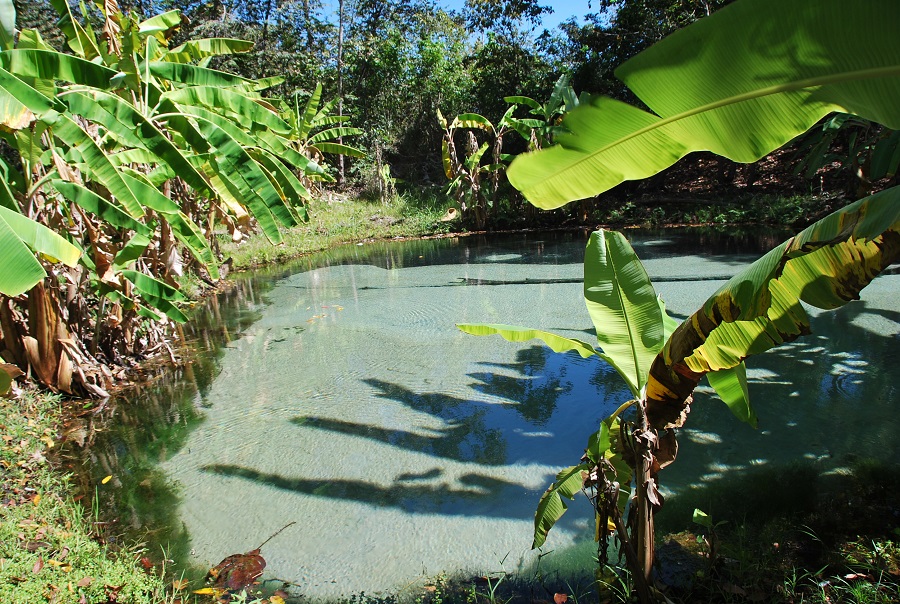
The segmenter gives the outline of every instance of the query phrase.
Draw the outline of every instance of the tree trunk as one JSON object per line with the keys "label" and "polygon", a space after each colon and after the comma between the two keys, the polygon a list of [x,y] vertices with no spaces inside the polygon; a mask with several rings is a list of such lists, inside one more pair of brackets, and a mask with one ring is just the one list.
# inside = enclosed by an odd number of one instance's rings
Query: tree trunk
{"label": "tree trunk", "polygon": [[[343,116],[343,52],[344,30],[344,0],[339,0],[339,27],[338,50],[337,64],[338,78],[338,103],[337,108],[339,117]],[[338,184],[343,186],[345,174],[344,159],[343,154],[338,154]],[[343,143],[342,137],[338,137],[338,144]]]}

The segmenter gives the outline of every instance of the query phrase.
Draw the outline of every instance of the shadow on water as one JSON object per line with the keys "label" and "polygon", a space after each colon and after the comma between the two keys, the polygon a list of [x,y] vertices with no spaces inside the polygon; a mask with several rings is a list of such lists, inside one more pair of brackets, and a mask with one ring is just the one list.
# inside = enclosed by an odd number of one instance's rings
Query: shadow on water
{"label": "shadow on water", "polygon": [[375,507],[394,507],[411,514],[432,514],[499,517],[506,517],[502,508],[479,506],[467,510],[462,504],[483,499],[498,500],[504,489],[520,486],[494,477],[473,473],[466,474],[455,479],[464,489],[446,484],[417,484],[420,480],[440,478],[441,470],[436,468],[422,474],[405,477],[387,486],[367,481],[334,479],[326,480],[295,478],[262,472],[254,469],[232,465],[221,464],[204,466],[202,471],[230,477],[236,477],[280,489],[314,496],[362,503]]}
{"label": "shadow on water", "polygon": [[504,398],[518,402],[511,408],[534,426],[543,426],[549,421],[555,411],[559,397],[572,391],[572,384],[565,380],[568,366],[562,365],[556,373],[546,371],[549,356],[555,354],[546,347],[536,345],[516,351],[516,363],[491,363],[479,362],[478,365],[515,371],[519,377],[487,372],[471,373],[467,376],[479,381],[471,386],[476,391]]}
{"label": "shadow on water", "polygon": [[483,425],[483,415],[476,413],[443,429],[430,430],[431,434],[419,434],[402,430],[391,430],[366,424],[361,424],[332,419],[307,416],[298,417],[291,420],[295,425],[370,439],[404,450],[424,453],[432,457],[490,465],[500,465],[505,461],[504,443],[498,431],[485,429]]}

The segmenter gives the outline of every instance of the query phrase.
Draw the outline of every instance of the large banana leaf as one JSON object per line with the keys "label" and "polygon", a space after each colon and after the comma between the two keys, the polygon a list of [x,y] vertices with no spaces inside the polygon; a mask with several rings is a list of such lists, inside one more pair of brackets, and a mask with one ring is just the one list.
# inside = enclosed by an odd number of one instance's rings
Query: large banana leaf
{"label": "large banana leaf", "polygon": [[[216,151],[215,161],[237,187],[247,201],[247,204],[259,221],[259,215],[271,214],[285,226],[295,226],[297,222],[281,196],[258,165],[241,146],[222,129],[209,121],[197,119],[199,126],[207,141]],[[266,231],[266,235],[275,242],[280,241],[280,236]],[[263,201],[264,208],[259,207],[255,200]]]}
{"label": "large banana leaf", "polygon": [[624,64],[616,73],[655,114],[606,98],[596,98],[569,113],[562,124],[569,132],[556,137],[559,145],[517,158],[508,170],[509,181],[539,208],[556,208],[572,200],[594,196],[625,180],[641,179],[657,173],[692,151],[708,150],[739,162],[752,162],[789,141],[832,111],[850,112],[898,130],[900,122],[900,38],[895,31],[900,20],[900,4],[894,0],[787,2],[780,0],[741,0],[679,31]]}
{"label": "large banana leaf", "polygon": [[859,292],[886,267],[900,259],[900,187],[895,187],[854,203],[822,219],[762,257],[729,281],[675,331],[654,360],[649,376],[647,392],[648,418],[655,427],[677,426],[683,422],[689,397],[704,373],[736,367],[745,358],[809,333],[809,321],[800,301],[824,309],[832,309],[858,298]]}
{"label": "large banana leaf", "polygon": [[192,165],[183,154],[155,124],[122,98],[100,91],[94,90],[68,93],[61,97],[71,112],[101,124],[124,140],[131,140],[135,146],[146,148],[152,152],[162,161],[168,164],[185,182],[198,191],[203,191],[209,187],[205,179]]}
{"label": "large banana leaf", "polygon": [[130,216],[127,212],[90,190],[78,184],[55,179],[50,183],[68,200],[100,218],[105,222],[115,227],[133,230],[142,235],[149,236],[152,232],[150,228]]}
{"label": "large banana leaf", "polygon": [[289,134],[291,130],[290,126],[274,113],[248,97],[232,90],[218,86],[190,86],[166,93],[166,97],[180,105],[205,107],[228,116],[236,120],[241,120],[248,129],[250,125],[247,120],[282,134]]}
{"label": "large banana leaf", "polygon": [[541,497],[535,515],[535,528],[532,549],[540,547],[544,544],[548,533],[553,526],[565,512],[568,507],[562,497],[571,500],[581,491],[584,480],[583,474],[588,472],[590,468],[588,462],[565,469],[558,473],[554,482]]}
{"label": "large banana leaf", "polygon": [[[8,71],[0,68],[0,92],[5,103],[7,98],[14,101],[35,114],[39,116],[51,110],[61,111],[65,108],[58,100],[49,98]],[[0,118],[7,118],[5,109]]]}
{"label": "large banana leaf", "polygon": [[638,396],[646,381],[651,362],[665,341],[664,306],[655,291],[647,273],[634,251],[621,233],[601,230],[591,234],[585,255],[584,298],[606,359],[626,381],[634,395]]}
{"label": "large banana leaf", "polygon": [[122,176],[103,151],[90,136],[72,118],[65,114],[45,116],[43,120],[52,125],[53,135],[66,143],[70,148],[76,148],[83,159],[82,169],[92,174],[95,179],[102,184],[117,198],[132,217],[137,218],[143,216],[144,212],[139,201],[123,180]]}
{"label": "large banana leaf", "polygon": [[151,74],[158,78],[191,86],[230,86],[247,84],[252,82],[239,76],[220,71],[187,64],[152,61],[149,64],[149,70]]}
{"label": "large banana leaf", "polygon": [[111,86],[111,81],[117,72],[104,66],[72,55],[68,55],[51,50],[31,49],[17,49],[0,52],[0,66],[20,78],[32,77],[51,81],[58,80],[108,90]]}
{"label": "large banana leaf", "polygon": [[35,257],[34,252],[44,255],[50,260],[59,261],[69,266],[75,266],[81,254],[80,250],[48,228],[6,207],[0,206],[0,258],[3,258],[3,268],[0,272],[0,293],[10,297],[22,294],[44,278],[47,274]]}
{"label": "large banana leaf", "polygon": [[181,13],[177,10],[170,10],[140,22],[138,26],[139,35],[145,36],[166,31],[181,23]]}

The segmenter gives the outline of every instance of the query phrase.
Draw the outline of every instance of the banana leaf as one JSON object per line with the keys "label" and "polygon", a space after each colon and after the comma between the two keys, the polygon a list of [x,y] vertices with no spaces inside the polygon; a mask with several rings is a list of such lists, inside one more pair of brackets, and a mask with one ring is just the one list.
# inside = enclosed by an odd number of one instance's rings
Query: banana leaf
{"label": "banana leaf", "polygon": [[0,205],[0,258],[3,258],[3,269],[0,273],[0,293],[11,297],[20,295],[46,277],[46,273],[35,257],[34,252],[43,255],[52,261],[58,261],[70,266],[75,266],[81,254],[79,249],[51,230],[19,213]]}
{"label": "banana leaf", "polygon": [[183,213],[177,203],[165,196],[146,180],[147,176],[136,172],[125,171],[122,175],[128,185],[139,197],[143,205],[154,210],[169,224],[176,239],[182,243],[196,260],[207,269],[214,280],[219,278],[217,262],[207,241],[200,228]]}
{"label": "banana leaf", "polygon": [[169,285],[140,272],[132,270],[122,270],[121,275],[133,284],[135,289],[148,305],[164,314],[174,321],[181,323],[187,322],[187,317],[172,302],[185,300],[183,294]]}
{"label": "banana leaf", "polygon": [[118,73],[104,66],[72,55],[68,55],[51,50],[29,49],[16,49],[0,52],[0,67],[21,78],[37,78],[51,81],[58,80],[100,89],[110,89],[112,78]]}
{"label": "banana leaf", "polygon": [[71,147],[77,148],[83,158],[82,170],[88,172],[114,195],[132,217],[137,218],[143,216],[144,212],[139,201],[125,183],[121,175],[103,151],[87,133],[71,118],[66,115],[57,115],[51,118],[47,116],[43,119],[50,124],[54,135]]}
{"label": "banana leaf", "polygon": [[187,63],[209,57],[248,52],[252,49],[253,43],[248,41],[224,38],[208,38],[188,41],[169,51],[161,59],[166,62],[181,63]]}
{"label": "banana leaf", "polygon": [[187,64],[155,61],[150,61],[149,66],[149,72],[156,77],[165,80],[190,86],[231,86],[248,84],[252,81],[233,74]]}
{"label": "banana leaf", "polygon": [[166,97],[182,106],[202,106],[236,120],[241,120],[245,127],[249,128],[248,120],[281,134],[289,134],[291,130],[290,126],[274,113],[251,99],[239,93],[229,89],[216,86],[192,86],[165,93]]}
{"label": "banana leaf", "polygon": [[691,151],[708,150],[738,162],[753,162],[796,137],[832,111],[852,113],[898,130],[900,123],[900,38],[896,34],[896,24],[900,22],[900,3],[893,0],[872,0],[854,3],[851,11],[843,0],[822,0],[815,2],[784,2],[780,0],[741,0],[678,31],[625,63],[615,72],[653,113],[605,97],[596,98],[569,113],[562,124],[569,133],[560,134],[551,148],[518,157],[508,170],[509,181],[536,205],[549,210],[573,200],[594,196],[624,181],[645,178],[663,170]]}
{"label": "banana leaf", "polygon": [[598,340],[607,360],[627,382],[634,396],[638,396],[646,381],[650,365],[665,341],[665,309],[639,259],[621,233],[601,230],[592,234],[586,249],[585,260],[584,297]]}
{"label": "banana leaf", "polygon": [[800,301],[824,309],[833,309],[859,297],[859,292],[890,264],[900,259],[900,187],[893,188],[860,200],[825,217],[774,249],[732,278],[674,332],[652,363],[647,388],[647,415],[653,426],[657,428],[679,426],[685,420],[690,394],[705,373],[734,367],[745,358],[809,333],[809,321]]}
{"label": "banana leaf", "polygon": [[353,127],[337,127],[321,131],[310,137],[307,141],[308,144],[313,145],[317,143],[336,139],[340,137],[358,135],[364,133],[361,129]]}
{"label": "banana leaf", "polygon": [[53,179],[50,184],[67,199],[111,225],[117,228],[129,229],[143,235],[148,236],[152,233],[151,229],[144,224],[134,219],[124,210],[90,190],[78,184],[57,179]]}
{"label": "banana leaf", "polygon": [[167,163],[188,185],[199,191],[205,191],[209,185],[203,177],[184,156],[184,155],[154,123],[120,97],[100,91],[83,91],[63,95],[62,99],[72,112],[93,121],[98,122],[124,140],[132,141],[133,146],[146,148],[156,155],[160,161]]}
{"label": "banana leaf", "polygon": [[138,32],[141,36],[145,36],[153,34],[167,31],[181,23],[181,13],[177,10],[171,10],[141,21],[138,25]]}

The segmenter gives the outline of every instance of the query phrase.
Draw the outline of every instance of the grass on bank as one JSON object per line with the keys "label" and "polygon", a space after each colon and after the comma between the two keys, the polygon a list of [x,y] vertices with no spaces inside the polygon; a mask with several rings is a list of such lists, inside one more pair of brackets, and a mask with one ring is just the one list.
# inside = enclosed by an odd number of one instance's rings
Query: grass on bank
{"label": "grass on bank", "polygon": [[281,244],[273,245],[262,234],[255,234],[235,244],[224,232],[220,237],[220,249],[223,259],[231,258],[233,270],[242,270],[258,266],[283,262],[298,256],[328,249],[337,245],[380,239],[390,239],[400,237],[420,237],[445,233],[461,227],[458,222],[442,221],[450,204],[439,191],[424,189],[418,191],[400,194],[387,203],[333,194],[327,194],[309,203],[310,221],[290,229],[281,229],[284,240]]}
{"label": "grass on bank", "polygon": [[[331,194],[315,199],[309,204],[310,221],[290,229],[282,229],[283,242],[274,246],[261,233],[254,233],[235,244],[225,232],[219,234],[219,245],[223,260],[231,258],[233,270],[243,270],[264,265],[275,264],[303,255],[328,249],[341,244],[387,239],[424,237],[466,231],[473,226],[458,217],[452,220],[442,220],[455,205],[440,188],[410,188],[384,203],[364,198]],[[514,230],[528,228],[660,227],[674,225],[747,225],[785,227],[804,226],[841,205],[840,200],[828,200],[812,195],[781,197],[770,195],[751,195],[740,199],[713,201],[703,199],[671,201],[654,204],[645,200],[621,201],[611,198],[589,200],[551,211],[511,209],[505,201],[487,224],[487,230]]]}
{"label": "grass on bank", "polygon": [[112,548],[97,541],[90,517],[72,497],[68,478],[52,459],[58,446],[61,405],[59,397],[45,393],[25,392],[15,400],[0,398],[0,467],[0,602],[14,604],[48,603],[68,604],[115,602],[142,604],[157,604],[165,600],[163,580],[147,574],[139,566],[140,552],[133,550]]}

